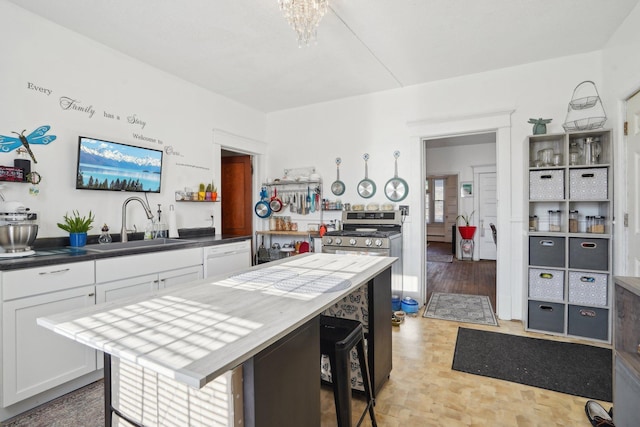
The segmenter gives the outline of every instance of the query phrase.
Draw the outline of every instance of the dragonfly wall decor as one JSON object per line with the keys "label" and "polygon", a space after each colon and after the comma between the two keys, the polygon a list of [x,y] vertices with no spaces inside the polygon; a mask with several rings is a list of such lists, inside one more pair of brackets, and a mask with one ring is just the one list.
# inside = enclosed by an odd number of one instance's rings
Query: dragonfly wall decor
{"label": "dragonfly wall decor", "polygon": [[30,144],[39,144],[46,145],[58,138],[54,135],[45,135],[50,129],[50,125],[44,125],[36,129],[26,136],[24,134],[26,130],[24,130],[20,133],[16,132],[11,132],[17,135],[17,137],[15,137],[0,135],[0,151],[5,152],[10,152],[20,147],[24,147],[34,162],[37,163],[34,155],[30,148]]}

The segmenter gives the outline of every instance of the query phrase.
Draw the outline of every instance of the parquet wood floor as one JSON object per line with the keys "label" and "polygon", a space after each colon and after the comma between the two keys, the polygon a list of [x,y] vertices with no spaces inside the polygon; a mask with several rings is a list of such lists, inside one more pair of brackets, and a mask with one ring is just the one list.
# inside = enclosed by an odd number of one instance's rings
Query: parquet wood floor
{"label": "parquet wood floor", "polygon": [[[423,307],[417,316],[408,317],[401,326],[393,328],[393,367],[389,381],[383,387],[378,396],[375,409],[379,427],[436,426],[452,427],[465,426],[483,427],[492,426],[517,427],[590,426],[584,411],[584,404],[589,399],[495,379],[455,371],[451,369],[458,327],[472,328],[533,337],[584,343],[606,347],[610,346],[572,339],[525,332],[521,321],[499,321],[500,327],[487,326],[432,319],[422,317]],[[321,395],[322,427],[337,426],[331,389],[323,387]],[[353,426],[357,421],[359,415],[364,409],[364,400],[354,394],[353,405]],[[608,402],[599,402],[608,410],[612,405]],[[372,426],[367,417],[362,426]]]}
{"label": "parquet wood floor", "polygon": [[[408,317],[401,326],[393,328],[393,369],[389,380],[380,391],[375,408],[379,427],[429,427],[433,426],[456,427],[468,426],[479,427],[495,426],[514,427],[590,426],[583,409],[588,399],[495,379],[455,371],[451,369],[458,327],[474,328],[512,334],[610,347],[606,345],[568,338],[525,332],[522,322],[499,320],[500,327],[487,326],[432,319],[422,317],[423,307],[417,315]],[[489,295],[495,309],[495,261],[472,262],[454,260],[454,263],[433,263],[428,280],[430,291]],[[323,387],[321,397],[322,427],[336,427],[333,395],[330,388]],[[353,401],[353,420],[354,426],[365,406],[364,400],[355,394]],[[608,410],[612,405],[608,402],[599,402]],[[366,417],[363,426],[371,426],[370,420]],[[450,252],[450,243],[442,246]]]}

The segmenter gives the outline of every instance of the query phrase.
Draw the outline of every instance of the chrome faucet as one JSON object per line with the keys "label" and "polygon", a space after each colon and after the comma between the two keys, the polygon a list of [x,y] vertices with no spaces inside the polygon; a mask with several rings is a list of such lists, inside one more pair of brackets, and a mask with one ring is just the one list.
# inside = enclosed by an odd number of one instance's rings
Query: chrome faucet
{"label": "chrome faucet", "polygon": [[121,242],[128,242],[128,231],[126,227],[126,207],[128,203],[134,200],[140,202],[144,209],[148,219],[153,219],[153,214],[148,204],[144,200],[137,196],[133,196],[126,199],[122,206],[122,219],[121,238]]}

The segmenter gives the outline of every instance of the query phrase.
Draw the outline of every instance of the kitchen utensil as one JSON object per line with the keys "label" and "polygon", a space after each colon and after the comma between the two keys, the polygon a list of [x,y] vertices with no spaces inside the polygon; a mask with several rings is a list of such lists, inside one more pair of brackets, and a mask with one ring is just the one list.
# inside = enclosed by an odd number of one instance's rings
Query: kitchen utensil
{"label": "kitchen utensil", "polygon": [[0,246],[3,248],[6,255],[17,254],[12,256],[23,255],[30,251],[38,233],[37,216],[35,213],[31,213],[21,202],[15,201],[3,201],[0,202]]}
{"label": "kitchen utensil", "polygon": [[331,190],[334,195],[342,195],[345,191],[345,184],[340,180],[339,167],[341,163],[341,158],[339,157],[337,158],[336,159],[336,164],[337,174],[336,181],[334,181],[331,185]]}
{"label": "kitchen utensil", "polygon": [[269,203],[266,201],[267,197],[267,191],[266,187],[262,187],[261,194],[261,200],[257,202],[254,208],[254,211],[258,217],[263,218],[268,218],[271,214],[271,209]]}
{"label": "kitchen utensil", "polygon": [[290,208],[290,212],[293,213],[297,213],[298,211],[297,206],[296,193],[293,193],[291,201],[289,206]]}
{"label": "kitchen utensil", "polygon": [[308,214],[309,212],[310,207],[311,203],[310,188],[308,185],[307,190],[306,203],[304,211],[305,214]]}
{"label": "kitchen utensil", "polygon": [[277,189],[278,188],[274,187],[274,194],[271,198],[269,205],[272,211],[272,212],[276,212],[276,213],[281,211],[283,207],[283,204],[280,198],[278,198],[277,193]]}
{"label": "kitchen utensil", "polygon": [[36,238],[38,230],[38,225],[30,223],[17,223],[15,224],[7,224],[0,226],[0,246],[8,253],[13,253],[27,251],[31,250],[33,244]]}
{"label": "kitchen utensil", "polygon": [[408,186],[407,182],[403,179],[398,177],[398,167],[397,162],[400,155],[399,151],[394,151],[395,165],[395,170],[394,177],[388,180],[385,186],[384,190],[386,197],[390,200],[394,202],[398,202],[406,198],[408,191]]}
{"label": "kitchen utensil", "polygon": [[366,153],[362,156],[365,162],[365,175],[364,179],[360,181],[357,187],[357,191],[360,196],[364,198],[372,198],[376,191],[376,183],[368,178],[368,161],[370,157],[368,153]]}
{"label": "kitchen utensil", "polygon": [[265,261],[270,259],[268,250],[265,248],[264,243],[264,235],[260,236],[262,237],[261,244],[258,250],[258,260],[260,260]]}

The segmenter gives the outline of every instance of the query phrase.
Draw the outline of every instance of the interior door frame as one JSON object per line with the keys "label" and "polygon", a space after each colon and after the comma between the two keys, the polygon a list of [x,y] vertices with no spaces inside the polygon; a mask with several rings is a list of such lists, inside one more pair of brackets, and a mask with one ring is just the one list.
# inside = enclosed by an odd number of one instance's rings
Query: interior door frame
{"label": "interior door frame", "polygon": [[[462,135],[496,132],[496,169],[497,178],[503,185],[498,186],[497,199],[497,228],[504,230],[504,235],[510,235],[513,239],[499,239],[497,247],[496,278],[496,311],[499,318],[504,320],[521,319],[524,307],[523,290],[523,273],[509,267],[513,265],[519,265],[523,261],[517,258],[520,251],[512,251],[510,245],[520,245],[524,251],[524,240],[523,236],[524,218],[511,217],[513,205],[521,201],[511,201],[514,174],[519,168],[512,168],[511,137],[511,116],[516,109],[501,110],[456,117],[437,117],[407,123],[412,140],[419,144],[421,167],[421,194],[425,193],[426,163],[426,144],[424,140]],[[425,283],[421,290],[421,297],[425,300],[426,294],[426,250],[420,253],[421,283]],[[425,221],[420,221],[419,228],[421,236],[426,236]],[[420,211],[424,213],[424,197],[420,197]]]}

